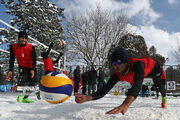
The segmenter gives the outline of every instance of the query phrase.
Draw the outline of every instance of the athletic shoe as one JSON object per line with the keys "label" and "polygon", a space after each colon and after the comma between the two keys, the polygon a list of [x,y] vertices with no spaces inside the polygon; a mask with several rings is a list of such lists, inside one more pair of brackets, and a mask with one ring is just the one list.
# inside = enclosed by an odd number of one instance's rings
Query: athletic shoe
{"label": "athletic shoe", "polygon": [[30,98],[25,98],[25,100],[24,98],[22,102],[25,103],[31,103],[35,102],[29,99]]}
{"label": "athletic shoe", "polygon": [[162,101],[161,106],[162,108],[166,108],[167,104],[167,97],[162,97]]}
{"label": "athletic shoe", "polygon": [[36,92],[37,99],[40,100],[41,100],[40,94],[39,90],[38,92]]}
{"label": "athletic shoe", "polygon": [[19,102],[23,102],[23,97],[24,96],[20,95],[17,97],[17,101]]}

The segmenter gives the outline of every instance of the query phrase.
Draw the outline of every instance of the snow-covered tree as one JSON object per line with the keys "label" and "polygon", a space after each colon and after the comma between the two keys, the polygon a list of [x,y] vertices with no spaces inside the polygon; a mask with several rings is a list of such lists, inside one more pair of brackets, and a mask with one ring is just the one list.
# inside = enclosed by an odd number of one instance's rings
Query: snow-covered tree
{"label": "snow-covered tree", "polygon": [[155,47],[153,46],[152,45],[149,49],[149,55],[151,55],[151,56],[156,54],[156,50],[157,51]]}
{"label": "snow-covered tree", "polygon": [[[14,26],[20,30],[27,31],[28,35],[29,35],[34,38],[40,42],[45,44],[48,45],[52,41],[56,42],[54,49],[59,49],[58,43],[58,39],[59,40],[63,39],[63,29],[61,24],[62,20],[63,16],[64,18],[63,11],[64,9],[58,7],[53,4],[50,3],[49,0],[18,0],[20,1],[8,0],[7,2],[3,0],[1,0],[1,4],[3,4],[8,10],[5,11],[7,14],[12,15],[10,25]],[[9,42],[13,42],[17,40],[17,35],[14,30],[10,29],[9,28],[7,33],[7,31],[2,31]]]}
{"label": "snow-covered tree", "polygon": [[165,62],[165,57],[157,53],[156,48],[153,46],[150,47],[148,53],[149,51],[149,56],[154,59],[158,61],[161,66],[163,66]]}
{"label": "snow-covered tree", "polygon": [[70,41],[71,45],[71,53],[73,52],[74,52],[75,57],[72,56],[72,53],[70,57],[74,59],[77,58],[79,62],[80,57],[81,58],[85,61],[84,63],[90,66],[99,65],[103,65],[106,63],[107,59],[108,52],[112,44],[117,44],[121,37],[123,35],[128,33],[127,26],[129,22],[125,15],[121,14],[117,16],[113,16],[113,15],[109,10],[103,9],[98,4],[95,9],[92,9],[88,11],[80,12],[79,11],[78,15],[74,13],[73,12],[70,18],[69,17],[66,26],[67,36]]}
{"label": "snow-covered tree", "polygon": [[177,37],[177,43],[178,47],[177,48],[174,52],[174,55],[176,60],[180,65],[180,48],[179,39]]}
{"label": "snow-covered tree", "polygon": [[147,49],[147,46],[143,37],[139,35],[127,34],[122,37],[121,38],[118,43],[118,44],[111,46],[111,48],[109,52],[109,56],[110,55],[112,51],[116,48],[125,48],[128,52],[130,57],[139,58],[145,57],[149,56]]}

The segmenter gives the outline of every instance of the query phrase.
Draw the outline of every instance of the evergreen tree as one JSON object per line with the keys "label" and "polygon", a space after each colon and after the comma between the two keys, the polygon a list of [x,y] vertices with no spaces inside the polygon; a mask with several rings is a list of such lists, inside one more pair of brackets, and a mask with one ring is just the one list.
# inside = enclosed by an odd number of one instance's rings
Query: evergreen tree
{"label": "evergreen tree", "polygon": [[152,45],[149,49],[149,55],[155,55],[156,53],[156,48],[153,46]]}
{"label": "evergreen tree", "polygon": [[[20,1],[9,0],[6,2],[3,0],[1,0],[1,4],[2,4],[9,10],[5,11],[8,14],[12,15],[11,22],[9,23],[13,26],[15,26],[20,30],[27,31],[28,35],[32,36],[34,38],[40,42],[45,44],[48,45],[49,45],[50,41],[59,42],[57,41],[63,39],[63,29],[61,24],[62,20],[63,16],[64,18],[63,11],[65,9],[59,8],[53,4],[50,3],[49,0],[18,0]],[[9,31],[3,31],[3,33],[8,40],[9,42],[13,42],[17,40],[17,34],[14,33],[15,31],[11,29],[7,30]],[[52,49],[59,49],[59,48],[58,44],[54,44],[57,45]]]}
{"label": "evergreen tree", "polygon": [[128,51],[129,55],[129,57],[140,58],[149,56],[147,48],[145,41],[143,37],[139,35],[127,34],[125,35],[120,39],[118,44],[116,45],[111,46],[111,48],[109,52],[109,56],[110,55],[112,51],[116,48],[124,48]]}
{"label": "evergreen tree", "polygon": [[159,62],[160,65],[163,66],[165,62],[165,57],[164,57],[161,55],[157,53],[156,52],[156,48],[153,46],[150,47],[148,52],[149,52],[150,57]]}
{"label": "evergreen tree", "polygon": [[111,48],[109,52],[109,56],[110,55],[112,51],[116,48],[124,48],[128,51],[129,55],[129,57],[137,58],[141,58],[149,56],[154,59],[158,61],[161,66],[163,66],[165,62],[165,57],[164,57],[161,55],[157,53],[156,52],[156,48],[154,46],[150,47],[149,51],[148,52],[147,46],[143,37],[139,35],[138,35],[126,34],[128,35],[124,35],[120,40],[118,44],[116,45],[111,46]]}

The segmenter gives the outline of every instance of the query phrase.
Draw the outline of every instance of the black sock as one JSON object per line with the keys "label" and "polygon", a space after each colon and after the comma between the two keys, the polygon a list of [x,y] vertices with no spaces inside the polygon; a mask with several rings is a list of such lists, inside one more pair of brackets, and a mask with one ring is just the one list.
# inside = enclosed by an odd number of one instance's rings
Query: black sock
{"label": "black sock", "polygon": [[25,95],[23,99],[25,99],[29,97],[28,95]]}

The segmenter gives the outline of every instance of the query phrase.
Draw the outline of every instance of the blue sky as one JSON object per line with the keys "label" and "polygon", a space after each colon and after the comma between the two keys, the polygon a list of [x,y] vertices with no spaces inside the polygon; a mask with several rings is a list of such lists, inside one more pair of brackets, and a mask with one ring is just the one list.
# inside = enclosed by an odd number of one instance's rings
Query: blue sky
{"label": "blue sky", "polygon": [[179,32],[180,30],[179,24],[180,22],[180,14],[179,16],[180,10],[180,1],[174,2],[176,3],[171,4],[166,0],[154,0],[154,2],[152,2],[152,7],[153,9],[163,15],[154,23],[154,25],[163,30],[170,32]]}
{"label": "blue sky", "polygon": [[[100,3],[103,8],[107,9],[111,9],[112,12],[118,12],[122,10],[126,11],[126,15],[131,19],[131,22],[132,28],[136,30],[138,34],[142,35],[145,39],[146,42],[148,46],[149,47],[153,45],[157,48],[157,52],[163,55],[163,56],[171,58],[172,56],[172,51],[174,51],[177,46],[177,39],[179,39],[180,40],[180,7],[180,0],[50,0],[51,3],[55,3],[57,6],[65,8],[65,15],[67,15],[71,13],[71,11],[77,12],[85,10],[89,8],[92,8],[96,6],[97,2]],[[1,19],[9,23],[10,17],[2,12],[6,9],[0,3],[0,19]],[[169,64],[174,64],[173,57],[169,62]]]}

